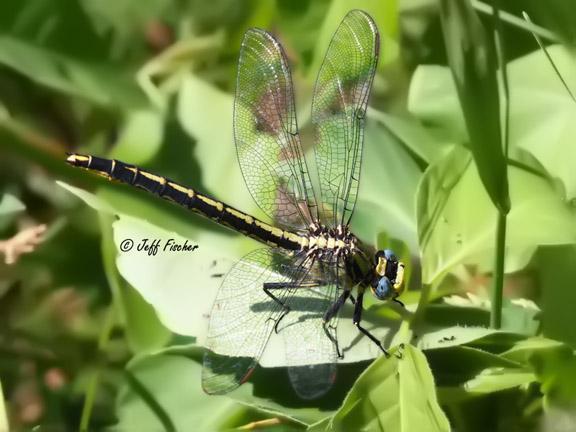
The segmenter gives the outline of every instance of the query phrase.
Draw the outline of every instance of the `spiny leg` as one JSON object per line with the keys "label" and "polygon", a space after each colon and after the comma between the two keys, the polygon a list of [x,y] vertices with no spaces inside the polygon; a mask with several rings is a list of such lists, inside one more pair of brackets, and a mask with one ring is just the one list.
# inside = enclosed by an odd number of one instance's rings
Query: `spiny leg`
{"label": "spiny leg", "polygon": [[282,307],[283,310],[281,316],[277,319],[275,323],[274,328],[275,333],[278,333],[278,326],[281,320],[290,312],[291,308],[273,294],[270,290],[295,289],[307,289],[315,287],[322,285],[322,281],[311,281],[311,282],[302,284],[298,284],[294,282],[271,282],[263,284],[263,291],[273,300]]}
{"label": "spiny leg", "polygon": [[328,337],[335,345],[337,353],[338,358],[344,358],[340,351],[338,343],[337,338],[332,335],[327,328],[331,319],[336,316],[339,310],[350,296],[350,290],[344,290],[342,293],[326,312],[323,318],[323,327],[325,332]]}
{"label": "spiny leg", "polygon": [[[362,333],[368,337],[379,347],[386,357],[390,357],[390,353],[384,348],[379,340],[367,330],[360,325],[362,315],[363,307],[363,292],[359,292],[356,300],[354,312],[353,317],[353,323]],[[401,358],[401,355],[397,355],[396,358]]]}
{"label": "spiny leg", "polygon": [[398,301],[397,297],[395,297],[391,300],[394,302],[398,304],[405,309],[406,309],[405,304],[399,300]]}

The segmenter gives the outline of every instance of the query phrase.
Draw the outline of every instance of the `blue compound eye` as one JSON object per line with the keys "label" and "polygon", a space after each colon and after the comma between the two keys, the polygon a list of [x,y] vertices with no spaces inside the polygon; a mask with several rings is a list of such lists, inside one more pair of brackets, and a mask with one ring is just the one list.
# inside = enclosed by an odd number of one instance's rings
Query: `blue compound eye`
{"label": "blue compound eye", "polygon": [[397,259],[395,255],[392,250],[388,249],[384,250],[384,255],[387,260],[392,261],[396,261]]}
{"label": "blue compound eye", "polygon": [[386,300],[393,297],[395,293],[394,289],[392,284],[388,278],[384,276],[380,278],[376,286],[372,290],[374,294],[378,299],[382,300]]}

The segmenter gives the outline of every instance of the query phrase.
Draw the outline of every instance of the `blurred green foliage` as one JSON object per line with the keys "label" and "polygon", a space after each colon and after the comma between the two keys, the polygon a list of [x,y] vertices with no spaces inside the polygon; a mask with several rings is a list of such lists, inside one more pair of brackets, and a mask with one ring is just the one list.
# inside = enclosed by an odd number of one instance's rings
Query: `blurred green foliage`
{"label": "blurred green foliage", "polygon": [[[0,240],[6,240],[36,224],[48,224],[42,245],[13,265],[0,264],[0,377],[5,404],[0,403],[0,430],[95,430],[232,430],[237,429],[337,431],[512,431],[576,429],[576,370],[573,290],[576,237],[574,147],[576,106],[530,32],[539,34],[569,87],[576,90],[576,10],[570,0],[500,0],[500,26],[495,25],[490,2],[462,0],[275,0],[116,0],[5,0],[0,7]],[[320,400],[300,401],[291,389],[281,355],[270,356],[249,382],[228,396],[205,396],[200,385],[204,315],[222,279],[215,276],[256,244],[142,193],[67,167],[63,152],[74,150],[126,160],[194,187],[245,211],[261,216],[242,181],[233,144],[232,109],[237,56],[243,32],[254,25],[274,32],[283,43],[292,66],[298,114],[305,147],[310,149],[309,110],[315,76],[330,38],[345,13],[356,7],[372,14],[382,34],[381,56],[367,120],[361,188],[352,227],[361,240],[382,246],[392,245],[409,263],[409,288],[402,298],[408,311],[368,301],[365,321],[387,345],[406,344],[402,360],[349,353],[333,389]],[[190,238],[201,247],[193,257],[118,254],[118,245],[124,238]],[[505,264],[502,329],[489,329],[491,285],[496,254]],[[498,213],[508,213],[505,250],[495,249]],[[345,309],[341,321],[343,339],[356,336],[346,325],[352,311]],[[507,74],[503,75],[493,33],[497,26]],[[525,9],[535,25],[519,19]]]}

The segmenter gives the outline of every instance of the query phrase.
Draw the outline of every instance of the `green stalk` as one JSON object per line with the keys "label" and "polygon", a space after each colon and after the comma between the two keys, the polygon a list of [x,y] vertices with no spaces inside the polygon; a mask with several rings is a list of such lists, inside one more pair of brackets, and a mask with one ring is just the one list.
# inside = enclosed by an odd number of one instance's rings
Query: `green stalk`
{"label": "green stalk", "polygon": [[491,309],[490,324],[492,328],[497,329],[501,328],[502,316],[502,310],[503,292],[504,278],[505,256],[506,232],[507,215],[499,212],[498,216],[496,238],[496,249],[493,282]]}
{"label": "green stalk", "polygon": [[[101,366],[98,364],[95,371],[94,371],[87,388],[79,427],[80,432],[88,432],[96,394],[101,371]],[[99,337],[98,344],[98,351],[100,355],[103,352],[109,340],[115,321],[115,312],[113,304],[108,311],[105,322]]]}
{"label": "green stalk", "polygon": [[[499,210],[498,213],[495,250],[495,258],[493,280],[491,309],[490,324],[492,328],[497,329],[501,328],[505,261],[507,212]],[[507,73],[507,65],[503,45],[501,40],[502,30],[500,16],[500,9],[499,0],[493,0],[492,6],[494,25],[494,34],[497,57],[504,93],[504,108],[503,143],[502,150],[506,158],[508,158],[509,129],[510,107],[510,96]]]}

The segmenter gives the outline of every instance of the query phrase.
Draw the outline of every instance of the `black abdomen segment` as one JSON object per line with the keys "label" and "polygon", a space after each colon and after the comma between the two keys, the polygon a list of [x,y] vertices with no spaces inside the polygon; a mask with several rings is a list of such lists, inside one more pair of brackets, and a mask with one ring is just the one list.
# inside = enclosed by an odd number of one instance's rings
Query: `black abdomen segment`
{"label": "black abdomen segment", "polygon": [[70,154],[67,160],[69,164],[94,171],[111,179],[138,187],[211,219],[223,225],[240,232],[250,237],[267,244],[281,247],[290,250],[298,250],[302,248],[301,237],[296,234],[276,228],[206,195],[201,194],[192,189],[183,186],[166,178],[145,171],[133,165],[129,165],[119,161],[86,155]]}

